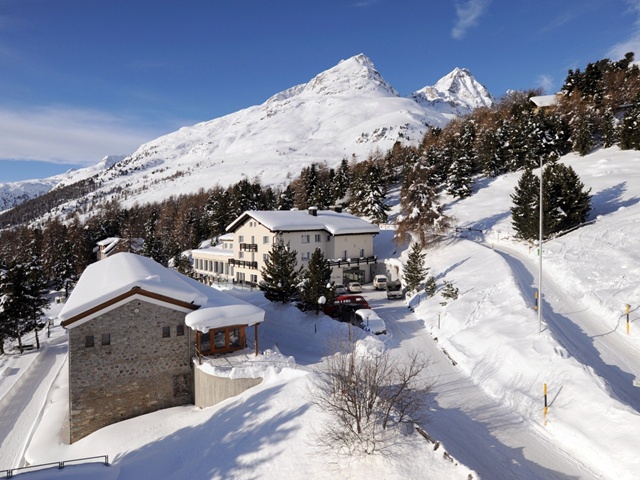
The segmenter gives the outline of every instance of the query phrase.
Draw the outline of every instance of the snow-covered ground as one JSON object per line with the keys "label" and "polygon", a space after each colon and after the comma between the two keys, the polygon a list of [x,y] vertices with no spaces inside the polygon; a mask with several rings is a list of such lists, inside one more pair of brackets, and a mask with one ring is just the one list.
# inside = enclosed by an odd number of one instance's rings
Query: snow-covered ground
{"label": "snow-covered ground", "polygon": [[[11,355],[0,358],[0,427],[9,423],[7,409],[20,410],[34,394],[45,407],[41,414],[15,420],[0,448],[0,468],[16,467],[3,462],[6,445],[23,442],[16,450],[29,464],[108,454],[111,467],[95,464],[37,473],[31,478],[84,477],[129,479],[142,477],[239,479],[330,478],[404,479],[409,478],[466,479],[469,474],[487,479],[633,479],[640,470],[637,441],[640,424],[640,388],[633,385],[640,375],[639,288],[640,154],[610,148],[585,157],[567,156],[563,160],[573,166],[593,195],[592,223],[543,245],[542,326],[533,307],[538,280],[538,250],[514,240],[509,216],[510,198],[519,173],[481,182],[472,198],[452,203],[449,210],[462,232],[429,251],[426,261],[441,287],[445,278],[459,288],[460,298],[443,307],[441,296],[410,298],[411,311],[403,301],[389,301],[366,285],[364,294],[386,323],[390,334],[378,338],[356,331],[368,344],[382,341],[392,354],[401,356],[413,349],[423,349],[434,361],[427,374],[436,378],[427,432],[443,444],[437,449],[417,434],[405,438],[396,455],[346,459],[322,455],[309,439],[327,417],[309,402],[309,383],[326,352],[324,340],[347,326],[323,316],[307,316],[294,309],[270,304],[257,292],[233,291],[238,296],[267,310],[259,345],[295,359],[295,366],[272,368],[261,385],[211,408],[177,407],[111,425],[69,446],[63,440],[67,408],[66,367],[62,369],[47,393],[23,393],[20,380],[45,367],[51,372],[51,361],[39,362]],[[406,258],[407,250],[392,244],[392,230],[384,230],[375,238],[377,255],[385,258],[391,276]],[[63,337],[52,336],[47,347],[33,358],[64,347]],[[548,385],[548,414],[543,416],[543,385]],[[629,334],[625,314],[626,304],[631,308]],[[444,459],[445,448],[455,460]]]}

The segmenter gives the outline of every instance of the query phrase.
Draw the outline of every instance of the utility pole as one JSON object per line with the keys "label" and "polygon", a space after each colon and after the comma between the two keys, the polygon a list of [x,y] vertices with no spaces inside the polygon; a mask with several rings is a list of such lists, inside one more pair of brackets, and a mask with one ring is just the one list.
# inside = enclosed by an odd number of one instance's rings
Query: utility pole
{"label": "utility pole", "polygon": [[542,252],[543,230],[543,157],[541,154],[540,159],[540,178],[539,201],[539,274],[538,297],[538,314],[539,334],[542,330],[542,278],[543,273],[542,266]]}

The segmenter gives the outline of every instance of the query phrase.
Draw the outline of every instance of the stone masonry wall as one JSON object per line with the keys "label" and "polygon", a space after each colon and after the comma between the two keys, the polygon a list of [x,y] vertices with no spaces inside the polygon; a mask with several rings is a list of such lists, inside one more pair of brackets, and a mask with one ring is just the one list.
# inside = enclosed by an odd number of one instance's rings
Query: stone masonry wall
{"label": "stone masonry wall", "polygon": [[[185,313],[134,298],[128,303],[75,327],[69,328],[70,439],[72,443],[105,426],[130,418],[164,408],[193,403],[193,374],[190,364],[190,329],[184,325]],[[94,347],[87,347],[85,343],[87,335],[93,335]],[[110,345],[103,345],[103,334],[110,334]],[[170,336],[163,339],[163,327],[170,327]],[[177,325],[183,325],[184,335],[177,336]]]}

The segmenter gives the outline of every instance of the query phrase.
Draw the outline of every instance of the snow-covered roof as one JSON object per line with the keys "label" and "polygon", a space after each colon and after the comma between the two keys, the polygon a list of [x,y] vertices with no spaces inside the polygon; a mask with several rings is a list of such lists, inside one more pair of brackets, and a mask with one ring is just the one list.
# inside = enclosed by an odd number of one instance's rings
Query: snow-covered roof
{"label": "snow-covered roof", "polygon": [[[264,317],[264,311],[223,292],[204,285],[171,269],[166,268],[149,258],[130,253],[123,252],[91,265],[84,271],[72,293],[58,316],[61,321],[69,321],[94,309],[98,311],[115,298],[129,293],[134,294],[141,291],[169,298],[186,305],[193,305],[194,312],[188,313],[185,318],[186,324],[195,329],[204,331],[208,329],[240,324],[251,325],[261,322]],[[93,318],[93,314],[82,319]],[[75,322],[66,326],[76,326]]]}
{"label": "snow-covered roof", "polygon": [[116,243],[121,239],[118,237],[109,237],[107,238],[106,238],[97,242],[97,245],[100,246],[106,246],[111,244],[115,242]]}
{"label": "snow-covered roof", "polygon": [[358,234],[379,234],[379,227],[349,213],[336,212],[332,210],[316,210],[316,216],[304,210],[291,210],[289,211],[246,211],[231,224],[227,227],[227,231],[234,231],[239,227],[250,217],[256,220],[273,232],[298,231],[323,230],[335,235]]}
{"label": "snow-covered roof", "polygon": [[213,247],[194,249],[191,251],[192,257],[207,257],[209,256],[213,257],[226,256],[233,257],[233,249],[229,248],[223,248],[219,246],[211,246]]}
{"label": "snow-covered roof", "polygon": [[530,99],[536,106],[541,107],[546,107],[556,105],[558,102],[558,96],[554,94],[553,95],[535,96],[531,97]]}

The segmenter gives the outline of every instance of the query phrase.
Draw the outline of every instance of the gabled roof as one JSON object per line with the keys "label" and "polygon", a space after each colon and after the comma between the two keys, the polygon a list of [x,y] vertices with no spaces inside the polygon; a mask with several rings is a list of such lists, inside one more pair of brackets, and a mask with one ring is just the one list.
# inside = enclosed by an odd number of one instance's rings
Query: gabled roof
{"label": "gabled roof", "polygon": [[379,234],[379,227],[349,213],[339,213],[332,210],[316,210],[317,214],[313,215],[304,210],[290,210],[288,211],[246,211],[225,229],[231,232],[236,230],[251,217],[273,232],[310,231],[316,230],[325,231],[334,235],[359,234]]}
{"label": "gabled roof", "polygon": [[558,104],[559,99],[557,94],[552,95],[534,96],[530,98],[530,101],[534,103],[538,107],[545,107],[552,106]]}
{"label": "gabled roof", "polygon": [[[186,324],[192,328],[204,331],[209,329],[232,325],[252,325],[263,321],[264,315],[263,310],[216,289],[204,285],[171,269],[166,268],[149,258],[129,253],[123,252],[91,265],[84,271],[71,295],[58,316],[64,326],[71,328],[93,318],[105,309],[112,308],[120,302],[127,302],[134,294],[144,299],[163,303],[186,312],[194,310],[185,317]],[[197,311],[198,315],[191,317]]]}

